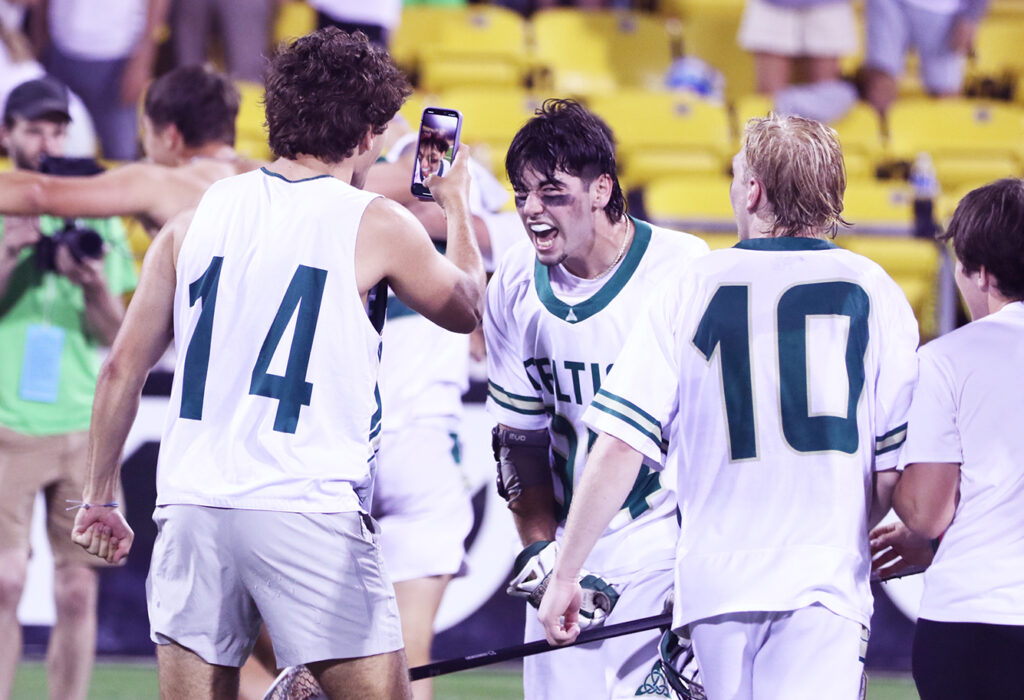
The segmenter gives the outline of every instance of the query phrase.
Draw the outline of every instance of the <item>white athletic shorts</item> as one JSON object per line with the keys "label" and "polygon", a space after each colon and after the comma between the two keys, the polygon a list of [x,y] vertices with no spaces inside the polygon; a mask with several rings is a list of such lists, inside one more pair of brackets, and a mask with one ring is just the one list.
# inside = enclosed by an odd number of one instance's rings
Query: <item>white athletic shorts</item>
{"label": "white athletic shorts", "polygon": [[[663,631],[655,629],[526,657],[523,661],[524,695],[527,700],[566,700],[572,698],[596,700],[636,698],[642,688],[647,695],[652,688],[666,686],[659,669],[654,668],[659,659],[659,645]],[[630,580],[610,579],[620,594],[619,600],[604,624],[610,625],[663,613],[665,601],[673,587],[674,571],[670,569],[636,572]],[[526,641],[544,639],[544,633],[537,617],[537,610],[527,604]]]}
{"label": "white athletic shorts", "polygon": [[856,53],[858,46],[857,23],[851,3],[847,0],[839,0],[802,9],[782,7],[770,3],[765,0],[747,0],[738,35],[738,43],[745,51],[790,56],[843,56]]}
{"label": "white athletic shorts", "polygon": [[750,700],[754,698],[783,698],[787,700],[857,700],[860,696],[867,632],[860,623],[835,614],[819,603],[792,611],[778,612],[744,612],[717,616],[696,621],[690,624],[694,651],[708,700]]}
{"label": "white athletic shorts", "polygon": [[473,512],[465,478],[459,464],[457,435],[450,431],[447,420],[415,422],[403,430],[382,433],[371,511],[381,528],[380,543],[391,580],[396,582],[436,575],[456,574],[461,571],[465,554],[464,542],[473,525]]}
{"label": "white athletic shorts", "polygon": [[241,667],[253,647],[261,621],[266,622],[279,666],[290,666],[324,660],[354,658],[395,651],[403,647],[400,623],[393,589],[386,576],[372,518],[357,512],[323,514],[227,509],[188,505],[158,506],[153,517],[158,529],[146,588],[152,640],[158,644],[176,643],[194,652],[210,664]]}

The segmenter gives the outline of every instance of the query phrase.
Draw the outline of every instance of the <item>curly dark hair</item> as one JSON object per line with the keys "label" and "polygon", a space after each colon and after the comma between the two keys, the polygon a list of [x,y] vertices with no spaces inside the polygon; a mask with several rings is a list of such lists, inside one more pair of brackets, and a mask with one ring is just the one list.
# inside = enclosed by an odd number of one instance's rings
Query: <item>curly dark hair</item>
{"label": "curly dark hair", "polygon": [[973,190],[963,197],[957,207],[947,230],[939,239],[952,241],[955,253],[967,273],[974,273],[984,266],[989,273],[995,277],[997,290],[1010,300],[1024,300],[1024,180],[1016,178],[1005,178]]}
{"label": "curly dark hair", "polygon": [[312,156],[326,163],[337,163],[351,156],[369,128],[376,134],[381,134],[411,91],[409,83],[384,49],[371,44],[362,32],[349,34],[335,27],[327,27],[282,46],[267,68],[265,102],[270,147],[277,156],[293,159],[302,154]]}
{"label": "curly dark hair", "polygon": [[522,179],[525,169],[532,169],[550,179],[559,170],[588,182],[606,173],[611,179],[614,187],[604,213],[612,223],[622,219],[626,210],[625,198],[617,177],[613,132],[603,120],[572,99],[547,99],[514,137],[506,155],[506,171],[515,190],[525,189]]}
{"label": "curly dark hair", "polygon": [[175,68],[154,81],[147,90],[144,103],[144,112],[158,130],[173,124],[181,134],[188,147],[199,147],[209,143],[235,144],[235,122],[239,110],[240,98],[238,90],[229,78],[206,67],[194,65]]}

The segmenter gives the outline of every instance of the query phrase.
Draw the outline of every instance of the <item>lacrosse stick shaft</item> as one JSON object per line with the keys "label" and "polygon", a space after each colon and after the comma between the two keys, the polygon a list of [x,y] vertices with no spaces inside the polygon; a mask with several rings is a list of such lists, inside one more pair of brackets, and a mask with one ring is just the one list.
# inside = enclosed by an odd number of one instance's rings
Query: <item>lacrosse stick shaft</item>
{"label": "lacrosse stick shaft", "polygon": [[414,681],[469,669],[513,659],[624,635],[670,626],[672,621],[671,612],[658,615],[604,626],[582,632],[575,641],[561,646],[554,646],[543,640],[472,654],[464,657],[449,659],[416,667],[410,669],[410,679]]}

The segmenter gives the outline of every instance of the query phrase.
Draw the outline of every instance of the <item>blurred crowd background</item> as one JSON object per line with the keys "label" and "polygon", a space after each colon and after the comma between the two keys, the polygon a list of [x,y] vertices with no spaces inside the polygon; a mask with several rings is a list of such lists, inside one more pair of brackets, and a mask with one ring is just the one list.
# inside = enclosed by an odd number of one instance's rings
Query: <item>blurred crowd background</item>
{"label": "blurred crowd background", "polygon": [[[502,161],[512,135],[545,97],[576,97],[604,118],[617,135],[622,180],[632,211],[652,221],[703,235],[715,247],[732,244],[735,233],[728,195],[730,161],[746,118],[774,109],[822,119],[836,127],[844,147],[849,180],[845,216],[854,228],[838,241],[880,261],[905,289],[927,338],[955,325],[958,304],[943,272],[943,250],[926,240],[966,191],[982,183],[1024,172],[1024,51],[1024,0],[513,0],[469,3],[456,0],[135,0],[0,0],[0,102],[16,84],[47,71],[67,83],[76,95],[70,155],[98,155],[110,162],[138,157],[138,101],[149,80],[179,64],[212,63],[235,79],[243,97],[237,127],[239,153],[256,158],[271,158],[263,126],[261,74],[274,45],[328,24],[359,30],[386,46],[417,88],[401,113],[414,127],[424,106],[456,107],[464,114],[463,139],[508,188]],[[136,227],[133,246],[141,253],[149,238]]]}

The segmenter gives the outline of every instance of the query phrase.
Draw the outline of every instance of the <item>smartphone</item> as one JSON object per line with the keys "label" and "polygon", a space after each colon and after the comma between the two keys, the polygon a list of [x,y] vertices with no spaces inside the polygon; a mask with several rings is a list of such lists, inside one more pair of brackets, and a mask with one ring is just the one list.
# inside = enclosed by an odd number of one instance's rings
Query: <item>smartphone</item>
{"label": "smartphone", "polygon": [[423,183],[424,178],[433,172],[443,177],[450,168],[459,144],[462,120],[462,116],[458,110],[435,107],[427,107],[422,114],[414,162],[411,191],[417,198],[425,200],[434,200],[429,190]]}

